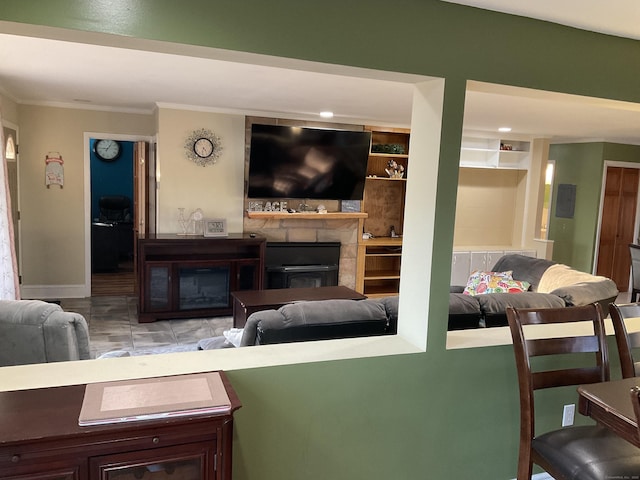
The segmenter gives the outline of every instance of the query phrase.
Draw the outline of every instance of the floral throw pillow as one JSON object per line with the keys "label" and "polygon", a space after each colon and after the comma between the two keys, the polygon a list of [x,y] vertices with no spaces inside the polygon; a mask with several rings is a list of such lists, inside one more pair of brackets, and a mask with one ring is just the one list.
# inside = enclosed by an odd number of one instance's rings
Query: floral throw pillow
{"label": "floral throw pillow", "polygon": [[492,293],[520,293],[528,290],[530,284],[525,281],[518,281],[513,279],[511,271],[501,272],[496,272],[474,271],[471,275],[463,292],[464,294],[473,296],[476,295]]}

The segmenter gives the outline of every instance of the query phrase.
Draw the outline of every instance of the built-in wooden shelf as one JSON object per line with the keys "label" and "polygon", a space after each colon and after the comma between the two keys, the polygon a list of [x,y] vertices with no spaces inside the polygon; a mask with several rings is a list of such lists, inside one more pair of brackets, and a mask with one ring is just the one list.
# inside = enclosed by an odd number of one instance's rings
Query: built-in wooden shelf
{"label": "built-in wooden shelf", "polygon": [[403,242],[402,241],[402,237],[376,237],[368,239],[362,239],[358,242],[369,247],[381,246],[386,247],[401,247]]}
{"label": "built-in wooden shelf", "polygon": [[263,211],[261,212],[247,212],[248,218],[259,219],[309,219],[313,220],[342,219],[363,219],[368,217],[368,214],[363,212],[330,212],[326,213],[308,212],[299,212],[291,213],[285,212]]}

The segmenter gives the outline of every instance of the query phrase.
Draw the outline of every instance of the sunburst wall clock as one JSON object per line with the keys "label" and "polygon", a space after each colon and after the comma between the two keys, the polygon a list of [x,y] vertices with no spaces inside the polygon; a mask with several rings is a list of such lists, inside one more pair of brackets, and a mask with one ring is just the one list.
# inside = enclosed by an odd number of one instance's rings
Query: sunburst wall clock
{"label": "sunburst wall clock", "polygon": [[210,165],[215,164],[220,157],[223,149],[222,145],[221,138],[212,131],[207,129],[199,129],[193,131],[186,140],[184,146],[187,158],[200,166],[204,167]]}

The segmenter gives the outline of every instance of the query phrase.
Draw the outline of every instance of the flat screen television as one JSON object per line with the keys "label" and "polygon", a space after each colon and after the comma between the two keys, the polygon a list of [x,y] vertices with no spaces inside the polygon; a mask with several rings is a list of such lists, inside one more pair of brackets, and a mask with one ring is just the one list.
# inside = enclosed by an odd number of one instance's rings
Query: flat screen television
{"label": "flat screen television", "polygon": [[251,134],[248,185],[248,198],[280,198],[342,200],[362,200],[371,136],[370,132],[270,125],[253,124]]}

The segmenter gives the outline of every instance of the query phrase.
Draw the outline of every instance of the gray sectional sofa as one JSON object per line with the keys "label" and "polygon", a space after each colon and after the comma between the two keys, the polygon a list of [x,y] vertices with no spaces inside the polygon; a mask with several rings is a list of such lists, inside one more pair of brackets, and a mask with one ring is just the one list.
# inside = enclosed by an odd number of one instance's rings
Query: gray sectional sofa
{"label": "gray sectional sofa", "polygon": [[205,350],[238,346],[240,347],[258,345],[368,336],[377,335],[392,334],[396,332],[397,326],[398,296],[377,299],[359,300],[330,300],[297,302],[285,305],[276,310],[271,309],[253,313],[248,318],[243,330],[239,334],[239,341],[233,342],[224,336],[205,339],[199,342],[199,348]]}
{"label": "gray sectional sofa", "polygon": [[547,308],[584,305],[596,302],[600,303],[604,311],[608,311],[609,304],[614,302],[619,292],[614,282],[607,278],[577,271],[565,265],[548,260],[534,258],[516,254],[509,254],[500,258],[492,268],[491,272],[502,272],[511,271],[514,280],[527,282],[530,286],[528,290],[522,293],[488,293],[471,296],[463,293],[465,286],[452,286],[450,291],[448,325],[448,330],[455,330],[508,325],[505,311],[508,306],[516,308]]}

